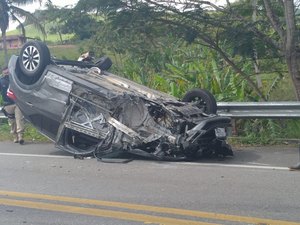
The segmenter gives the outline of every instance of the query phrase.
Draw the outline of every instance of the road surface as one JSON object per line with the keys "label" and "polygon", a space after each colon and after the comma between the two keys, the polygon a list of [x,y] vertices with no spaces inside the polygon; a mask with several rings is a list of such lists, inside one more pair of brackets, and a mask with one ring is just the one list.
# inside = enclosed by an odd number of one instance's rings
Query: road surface
{"label": "road surface", "polygon": [[267,224],[300,225],[300,171],[290,171],[288,167],[298,163],[299,158],[298,147],[278,147],[234,149],[235,156],[221,161],[217,159],[202,159],[196,162],[161,162],[137,159],[127,163],[106,163],[100,162],[95,159],[74,159],[73,156],[56,149],[53,144],[40,144],[28,143],[23,146],[8,142],[0,142],[0,224],[7,225],[30,224],[34,225],[49,224],[65,224],[69,225],[86,224],[94,225],[125,224],[253,224]]}

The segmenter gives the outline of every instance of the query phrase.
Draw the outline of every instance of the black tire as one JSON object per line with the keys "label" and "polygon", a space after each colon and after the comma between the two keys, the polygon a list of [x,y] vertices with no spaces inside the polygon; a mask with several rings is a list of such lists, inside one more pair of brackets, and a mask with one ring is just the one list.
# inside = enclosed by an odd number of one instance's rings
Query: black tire
{"label": "black tire", "polygon": [[37,41],[29,41],[24,44],[20,51],[20,55],[18,61],[20,69],[24,75],[33,79],[33,77],[35,81],[41,76],[45,68],[49,63],[50,65],[50,52],[47,46],[43,42]]}
{"label": "black tire", "polygon": [[110,58],[106,56],[104,56],[96,60],[95,65],[97,67],[101,69],[102,70],[107,70],[112,66],[112,62]]}
{"label": "black tire", "polygon": [[216,114],[217,110],[217,105],[216,101],[214,97],[209,91],[202,89],[193,89],[185,94],[182,100],[184,102],[197,102],[197,106],[200,108],[203,108],[204,112],[208,114]]}

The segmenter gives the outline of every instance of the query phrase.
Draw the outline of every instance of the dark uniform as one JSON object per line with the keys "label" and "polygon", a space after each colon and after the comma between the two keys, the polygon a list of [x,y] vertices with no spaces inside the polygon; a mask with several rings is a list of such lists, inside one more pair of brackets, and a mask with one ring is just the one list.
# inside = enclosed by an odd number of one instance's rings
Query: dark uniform
{"label": "dark uniform", "polygon": [[3,106],[4,112],[8,118],[8,122],[9,122],[11,128],[11,132],[14,136],[14,142],[17,143],[23,144],[24,143],[23,136],[24,130],[24,126],[23,115],[19,108],[12,99],[10,99],[7,95],[7,91],[9,87],[9,73],[7,68],[6,68],[4,69],[3,70],[3,75],[0,79],[0,88],[1,94],[3,101]]}
{"label": "dark uniform", "polygon": [[9,85],[9,76],[4,76],[0,78],[0,86],[1,94],[3,102],[3,106],[11,105],[15,104],[15,102],[7,96],[7,92]]}

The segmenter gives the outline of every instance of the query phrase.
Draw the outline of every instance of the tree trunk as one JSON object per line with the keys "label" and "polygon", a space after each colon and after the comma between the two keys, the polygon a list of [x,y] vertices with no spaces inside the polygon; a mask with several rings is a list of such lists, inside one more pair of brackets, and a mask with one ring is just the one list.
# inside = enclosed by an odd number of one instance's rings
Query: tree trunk
{"label": "tree trunk", "polygon": [[296,44],[296,29],[295,20],[294,5],[293,0],[285,0],[284,3],[285,14],[286,28],[286,37],[284,45],[285,49],[284,48],[286,62],[287,64],[288,70],[293,82],[294,86],[294,90],[298,101],[300,100],[300,76],[298,64],[299,58],[297,53]]}
{"label": "tree trunk", "polygon": [[5,60],[5,64],[8,65],[8,60],[9,62],[7,48],[6,35],[6,31],[2,31],[2,38],[4,53]]}
{"label": "tree trunk", "polygon": [[60,41],[63,46],[63,40],[61,32],[60,33],[59,27],[57,32],[59,35]]}
{"label": "tree trunk", "polygon": [[[253,56],[253,63],[255,71],[257,84],[258,88],[262,89],[261,88],[263,87],[260,73],[259,66],[258,56],[256,46],[254,46],[253,51],[254,55]],[[252,16],[252,20],[254,24],[256,23],[257,19],[257,0],[253,0],[252,3],[253,11]]]}

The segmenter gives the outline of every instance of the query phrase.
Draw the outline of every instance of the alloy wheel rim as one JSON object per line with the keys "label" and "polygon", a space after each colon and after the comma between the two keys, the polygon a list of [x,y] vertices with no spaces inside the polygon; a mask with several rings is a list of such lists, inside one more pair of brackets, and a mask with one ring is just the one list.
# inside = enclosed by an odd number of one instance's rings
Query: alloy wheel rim
{"label": "alloy wheel rim", "polygon": [[28,46],[23,52],[22,58],[22,62],[26,70],[30,71],[31,72],[35,70],[36,70],[40,63],[40,54],[37,48],[33,46]]}

